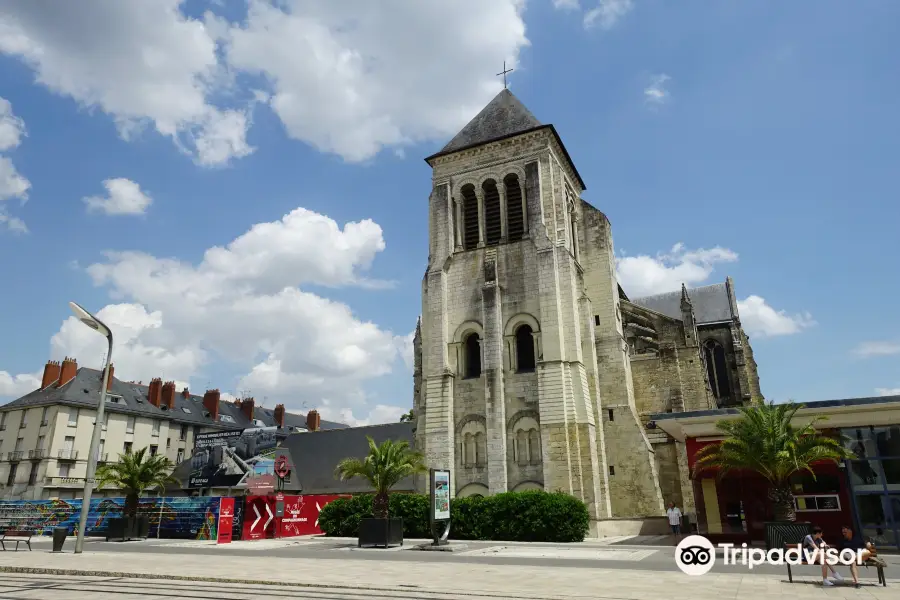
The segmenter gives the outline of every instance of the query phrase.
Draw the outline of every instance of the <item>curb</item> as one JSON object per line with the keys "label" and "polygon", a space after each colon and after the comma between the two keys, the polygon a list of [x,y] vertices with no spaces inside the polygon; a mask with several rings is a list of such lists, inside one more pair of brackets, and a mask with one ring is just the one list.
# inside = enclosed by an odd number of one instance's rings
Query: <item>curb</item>
{"label": "curb", "polygon": [[[412,584],[401,584],[394,587],[360,586],[341,584],[308,583],[212,577],[102,571],[97,571],[82,569],[70,569],[4,566],[0,564],[0,573],[92,577],[138,579],[164,581],[178,581],[283,587],[307,589],[328,589],[354,591],[400,592],[421,594],[431,596],[446,596],[446,590],[428,590]],[[495,592],[456,591],[454,595],[488,598],[508,599],[510,594]],[[567,600],[580,599],[589,600],[593,598],[589,596],[523,596],[519,594],[520,598],[531,600]]]}

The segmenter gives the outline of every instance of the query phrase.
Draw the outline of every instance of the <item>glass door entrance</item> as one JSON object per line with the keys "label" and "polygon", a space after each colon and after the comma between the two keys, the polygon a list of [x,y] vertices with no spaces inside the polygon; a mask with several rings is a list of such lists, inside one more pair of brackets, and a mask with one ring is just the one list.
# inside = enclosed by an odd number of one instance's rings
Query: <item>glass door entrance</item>
{"label": "glass door entrance", "polygon": [[863,537],[871,538],[878,547],[897,549],[900,545],[900,426],[844,429],[841,433],[846,447],[854,453],[856,459],[846,462],[856,518]]}

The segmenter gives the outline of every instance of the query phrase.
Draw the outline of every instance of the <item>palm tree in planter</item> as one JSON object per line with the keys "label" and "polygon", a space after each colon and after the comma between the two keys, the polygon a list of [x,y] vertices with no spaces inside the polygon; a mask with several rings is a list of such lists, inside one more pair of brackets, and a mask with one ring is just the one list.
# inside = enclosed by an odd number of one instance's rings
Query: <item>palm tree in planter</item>
{"label": "palm tree in planter", "polygon": [[366,458],[345,458],[337,465],[336,474],[342,481],[358,477],[365,479],[374,490],[372,509],[374,518],[361,520],[359,531],[359,546],[368,545],[382,545],[387,548],[390,544],[403,543],[403,531],[402,518],[389,519],[389,495],[391,488],[407,477],[426,471],[423,455],[411,449],[407,441],[399,441],[387,440],[377,445],[372,438],[367,436],[369,448]]}
{"label": "palm tree in planter", "polygon": [[160,455],[148,455],[146,447],[137,451],[120,454],[118,462],[101,465],[96,472],[96,484],[98,488],[109,484],[126,493],[122,521],[115,524],[110,521],[110,533],[119,533],[117,528],[122,527],[121,536],[115,535],[109,536],[125,539],[133,537],[146,537],[150,519],[145,516],[137,518],[139,500],[142,494],[149,489],[156,488],[161,494],[168,483],[179,483],[171,474],[175,466],[167,457]]}
{"label": "palm tree in planter", "polygon": [[709,470],[717,470],[720,478],[732,472],[747,471],[756,472],[769,482],[768,498],[777,522],[794,522],[796,518],[794,496],[790,482],[792,475],[806,471],[815,478],[812,464],[823,461],[838,462],[854,455],[843,447],[840,440],[819,433],[814,426],[825,417],[817,418],[800,427],[791,424],[795,413],[804,406],[791,403],[777,404],[758,401],[747,407],[739,407],[741,415],[738,419],[720,421],[716,427],[727,436],[721,443],[704,447],[698,452],[694,470],[694,478]]}

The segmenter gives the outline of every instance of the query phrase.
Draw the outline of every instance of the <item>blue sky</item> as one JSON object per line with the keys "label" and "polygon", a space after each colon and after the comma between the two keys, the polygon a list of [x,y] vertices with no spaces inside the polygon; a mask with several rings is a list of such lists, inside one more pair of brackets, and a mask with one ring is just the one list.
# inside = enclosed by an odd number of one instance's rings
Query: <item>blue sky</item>
{"label": "blue sky", "polygon": [[612,219],[622,285],[631,296],[735,279],[741,314],[758,361],[763,392],[769,399],[805,401],[900,392],[900,322],[894,304],[900,292],[897,187],[900,79],[897,74],[900,4],[891,1],[798,3],[605,0],[386,1],[375,8],[363,0],[142,1],[84,0],[74,9],[46,0],[29,3],[0,2],[0,277],[8,284],[0,315],[0,398],[14,398],[32,389],[46,359],[72,355],[88,367],[103,364],[103,340],[69,318],[67,302],[74,299],[107,319],[117,332],[116,375],[145,382],[155,375],[187,384],[196,392],[212,387],[356,422],[392,420],[413,402],[408,340],[420,310],[420,284],[427,258],[427,205],[431,173],[422,159],[439,148],[503,87],[496,73],[511,63],[510,88],[542,122],[555,124],[588,187],[585,197]]}

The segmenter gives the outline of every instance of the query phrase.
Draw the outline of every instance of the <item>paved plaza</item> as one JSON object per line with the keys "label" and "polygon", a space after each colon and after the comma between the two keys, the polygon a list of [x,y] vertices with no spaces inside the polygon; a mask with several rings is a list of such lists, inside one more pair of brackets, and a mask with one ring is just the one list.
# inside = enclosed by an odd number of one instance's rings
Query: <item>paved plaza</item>
{"label": "paved plaza", "polygon": [[143,600],[186,598],[271,600],[277,598],[395,598],[399,600],[472,598],[571,599],[625,599],[720,600],[724,598],[900,598],[900,557],[890,556],[887,588],[876,586],[874,571],[863,569],[863,585],[859,590],[846,585],[824,590],[818,583],[815,567],[796,569],[793,585],[788,583],[784,568],[716,570],[702,577],[688,577],[674,567],[673,547],[617,546],[595,542],[582,544],[508,544],[493,542],[472,542],[460,553],[416,552],[409,540],[403,551],[352,550],[352,540],[307,539],[233,543],[227,547],[205,542],[154,541],[119,544],[90,541],[82,555],[72,555],[69,540],[66,553],[53,554],[47,541],[36,542],[33,552],[0,552],[0,600],[63,600],[120,598],[138,596]]}

